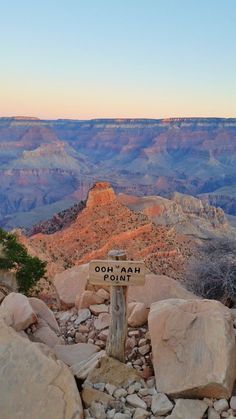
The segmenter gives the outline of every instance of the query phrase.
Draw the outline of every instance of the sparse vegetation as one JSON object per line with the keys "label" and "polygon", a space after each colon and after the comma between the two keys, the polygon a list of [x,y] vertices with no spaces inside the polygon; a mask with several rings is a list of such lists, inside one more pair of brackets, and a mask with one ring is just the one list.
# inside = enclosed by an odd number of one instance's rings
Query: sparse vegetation
{"label": "sparse vegetation", "polygon": [[45,274],[46,263],[41,261],[38,257],[33,257],[29,255],[26,248],[21,244],[19,242],[14,234],[8,233],[0,228],[0,244],[1,248],[0,263],[0,269],[9,270],[14,270],[16,273],[16,277],[19,288],[19,291],[27,295],[29,292]]}
{"label": "sparse vegetation", "polygon": [[218,300],[226,305],[231,306],[236,300],[236,241],[234,240],[221,238],[212,240],[205,244],[199,247],[199,254],[197,258],[195,257],[190,258],[188,264],[186,271],[186,283],[189,289],[196,294],[205,298]]}

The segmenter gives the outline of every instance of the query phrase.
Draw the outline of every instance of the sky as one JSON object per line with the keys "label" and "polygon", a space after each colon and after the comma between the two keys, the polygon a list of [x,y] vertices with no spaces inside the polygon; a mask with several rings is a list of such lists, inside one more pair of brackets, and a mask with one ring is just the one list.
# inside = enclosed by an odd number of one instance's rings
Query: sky
{"label": "sky", "polygon": [[236,0],[20,0],[0,0],[0,116],[10,116],[23,115],[45,118],[73,118],[80,119],[103,118],[157,118],[180,117],[236,117]]}

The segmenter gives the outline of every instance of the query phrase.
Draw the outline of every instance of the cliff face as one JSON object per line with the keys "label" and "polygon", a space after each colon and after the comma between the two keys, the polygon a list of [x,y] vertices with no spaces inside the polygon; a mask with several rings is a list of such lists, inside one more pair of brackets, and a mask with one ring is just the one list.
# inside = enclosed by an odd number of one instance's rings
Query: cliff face
{"label": "cliff face", "polygon": [[236,237],[236,231],[228,222],[223,210],[210,205],[207,202],[191,196],[178,193],[174,193],[171,199],[167,199],[159,196],[141,197],[130,197],[129,195],[121,194],[118,196],[119,202],[128,206],[131,210],[139,211],[146,215],[154,222],[159,225],[173,226],[176,231],[195,238],[205,239],[217,236],[229,236]]}
{"label": "cliff face", "polygon": [[62,230],[50,235],[40,233],[23,240],[31,252],[35,253],[48,262],[48,271],[51,276],[55,273],[71,266],[84,263],[97,258],[105,258],[110,250],[114,248],[124,248],[127,252],[128,258],[140,260],[144,259],[147,266],[155,272],[166,273],[170,275],[181,275],[181,270],[186,256],[190,253],[188,240],[163,226],[156,226],[146,215],[133,212],[119,202],[109,184],[99,182],[90,190],[86,206],[83,211],[79,213],[76,220]]}
{"label": "cliff face", "polygon": [[[175,191],[191,195],[208,194],[225,187],[233,188],[236,184],[236,119],[204,118],[181,118],[161,120],[121,119],[81,121],[63,120],[51,121],[23,118],[0,118],[0,156],[1,178],[0,193],[2,198],[0,204],[0,225],[4,223],[3,217],[12,217],[13,221],[17,212],[21,211],[26,212],[25,223],[29,218],[27,212],[33,213],[39,205],[47,205],[48,201],[55,204],[59,199],[68,200],[74,192],[84,199],[91,185],[100,179],[111,181],[116,191],[137,195],[161,195],[167,197]],[[27,190],[22,192],[30,197],[21,205],[21,193],[17,178],[21,170],[39,170],[36,178],[29,176],[27,183]],[[231,212],[235,212],[235,205],[227,204],[229,200],[219,199],[221,204]],[[53,170],[47,180],[42,174],[44,170]],[[62,175],[60,181],[52,181],[51,177],[57,179],[57,170],[60,170]],[[48,193],[54,183],[53,192],[47,200]],[[11,184],[6,180],[11,172]],[[219,193],[214,197],[217,205],[217,196],[223,196]],[[35,202],[31,197],[35,193]]]}

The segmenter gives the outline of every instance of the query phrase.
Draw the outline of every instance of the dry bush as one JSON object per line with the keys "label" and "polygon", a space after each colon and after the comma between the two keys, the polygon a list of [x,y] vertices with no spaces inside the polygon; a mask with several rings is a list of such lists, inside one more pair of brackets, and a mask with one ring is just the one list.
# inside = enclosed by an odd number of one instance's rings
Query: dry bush
{"label": "dry bush", "polygon": [[186,271],[186,284],[189,290],[204,298],[211,299],[216,299],[229,306],[232,306],[236,300],[236,241],[229,239],[214,239],[199,247],[199,254],[197,258],[193,257],[189,260]]}

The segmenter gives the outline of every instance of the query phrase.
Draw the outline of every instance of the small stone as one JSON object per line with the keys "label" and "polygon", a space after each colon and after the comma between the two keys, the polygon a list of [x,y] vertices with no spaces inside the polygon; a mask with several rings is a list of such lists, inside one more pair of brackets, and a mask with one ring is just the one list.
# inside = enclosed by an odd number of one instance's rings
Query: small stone
{"label": "small stone", "polygon": [[121,388],[119,389],[118,389],[114,392],[113,396],[117,399],[121,398],[122,397],[126,397],[127,395],[127,391],[125,389]]}
{"label": "small stone", "polygon": [[230,400],[230,405],[231,409],[235,410],[236,412],[236,396],[232,396]]}
{"label": "small stone", "polygon": [[141,408],[136,408],[134,414],[133,419],[144,419],[150,415],[150,413],[148,411]]}
{"label": "small stone", "polygon": [[135,387],[133,384],[129,386],[127,391],[128,391],[129,396],[130,395],[135,393]]}
{"label": "small stone", "polygon": [[106,345],[107,344],[103,341],[101,340],[96,340],[95,343],[95,345],[99,346],[101,349],[104,349]]}
{"label": "small stone", "polygon": [[151,410],[154,415],[160,414],[158,415],[163,415],[169,412],[173,409],[173,404],[164,393],[159,393],[155,395],[154,395],[152,399]]}
{"label": "small stone", "polygon": [[89,327],[88,329],[87,325],[81,325],[83,324],[79,325],[78,331],[81,333],[88,333],[89,331]]}
{"label": "small stone", "polygon": [[210,407],[208,410],[208,419],[220,419],[220,415],[214,408]]}
{"label": "small stone", "polygon": [[128,336],[132,337],[133,336],[137,338],[141,335],[140,334],[139,330],[132,330],[128,332]]}
{"label": "small stone", "polygon": [[105,386],[106,391],[107,389],[108,394],[112,396],[114,392],[117,388],[116,386],[109,383],[108,382]]}
{"label": "small stone", "polygon": [[87,308],[83,309],[82,309],[78,311],[78,316],[75,322],[75,325],[79,325],[81,323],[85,321],[91,317],[91,313],[89,309]]}
{"label": "small stone", "polygon": [[92,313],[92,314],[97,316],[102,313],[108,313],[108,306],[104,304],[93,304],[95,305],[90,305],[90,307],[89,308]]}
{"label": "small stone", "polygon": [[229,415],[228,411],[225,411],[221,413],[221,417],[224,418],[228,418],[230,414]]}
{"label": "small stone", "polygon": [[109,292],[108,292],[104,289],[103,288],[99,289],[96,293],[97,295],[103,299],[103,301],[109,300],[110,299],[110,295]]}
{"label": "small stone", "polygon": [[140,354],[142,355],[146,355],[149,351],[150,353],[150,346],[151,345],[147,344],[145,345],[144,345],[140,347],[139,346],[139,350],[138,348]]}
{"label": "small stone", "polygon": [[110,323],[110,314],[108,313],[100,313],[98,317],[94,322],[94,326],[96,330],[100,330],[104,329],[108,327]]}
{"label": "small stone", "polygon": [[130,394],[132,395],[128,395],[126,399],[129,404],[134,407],[139,407],[144,409],[145,411],[147,408],[147,406],[145,402],[135,394]]}
{"label": "small stone", "polygon": [[[206,403],[201,400],[185,399],[176,399],[176,404],[171,414],[166,417],[166,419],[180,419],[178,418],[185,419],[198,419],[202,418],[204,414],[208,407]],[[191,415],[190,417],[190,413],[191,411]]]}
{"label": "small stone", "polygon": [[210,407],[214,406],[213,405],[213,400],[209,398],[204,398],[203,401]]}
{"label": "small stone", "polygon": [[227,400],[225,399],[221,399],[216,401],[215,401],[213,405],[215,410],[220,413],[229,409],[229,405]]}
{"label": "small stone", "polygon": [[106,415],[104,406],[101,403],[97,402],[92,402],[91,406],[90,406],[89,410],[92,416],[96,419],[106,419]]}
{"label": "small stone", "polygon": [[79,333],[81,332],[76,332],[75,335],[75,342],[78,343],[85,343],[87,342],[87,338],[86,338],[85,334]]}
{"label": "small stone", "polygon": [[103,383],[96,383],[92,386],[97,390],[101,390],[100,391],[104,392],[105,386],[105,384]]}
{"label": "small stone", "polygon": [[106,330],[103,330],[99,333],[98,338],[103,341],[105,342],[107,341],[108,333],[109,333],[108,329],[104,329]]}
{"label": "small stone", "polygon": [[114,415],[114,419],[131,419],[131,415],[123,413],[119,413],[119,412]]}
{"label": "small stone", "polygon": [[138,343],[139,347],[144,346],[147,344],[147,340],[145,338],[141,338]]}
{"label": "small stone", "polygon": [[155,377],[151,377],[147,380],[146,384],[148,388],[151,388],[155,386]]}
{"label": "small stone", "polygon": [[141,383],[139,382],[135,382],[134,385],[135,391],[138,392],[142,387]]}
{"label": "small stone", "polygon": [[116,411],[115,409],[110,409],[112,410],[108,410],[106,414],[107,414],[107,419],[114,419],[114,418]]}
{"label": "small stone", "polygon": [[147,388],[141,388],[138,393],[140,397],[149,395],[150,393],[149,394],[149,389]]}

